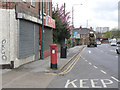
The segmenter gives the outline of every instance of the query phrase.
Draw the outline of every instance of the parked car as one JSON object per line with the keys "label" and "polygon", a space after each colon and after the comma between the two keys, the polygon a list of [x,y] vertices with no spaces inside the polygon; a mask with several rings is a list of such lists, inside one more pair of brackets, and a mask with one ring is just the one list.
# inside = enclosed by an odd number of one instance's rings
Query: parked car
{"label": "parked car", "polygon": [[110,42],[111,46],[116,46],[117,44],[116,39],[111,40],[111,44]]}
{"label": "parked car", "polygon": [[116,50],[117,54],[120,54],[120,41],[117,42],[117,46]]}
{"label": "parked car", "polygon": [[99,41],[97,41],[97,45],[101,45],[101,42]]}

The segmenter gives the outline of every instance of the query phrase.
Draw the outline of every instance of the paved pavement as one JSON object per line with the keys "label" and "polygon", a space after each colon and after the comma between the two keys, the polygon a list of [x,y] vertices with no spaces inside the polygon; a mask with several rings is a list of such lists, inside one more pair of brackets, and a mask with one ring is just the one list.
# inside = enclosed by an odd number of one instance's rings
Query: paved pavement
{"label": "paved pavement", "polygon": [[2,74],[2,87],[5,88],[46,88],[53,79],[55,77],[54,75],[46,74],[44,73],[51,73],[56,72],[56,73],[61,71],[64,67],[66,65],[77,55],[84,46],[78,46],[68,49],[67,56],[67,58],[62,59],[60,58],[60,54],[59,52],[57,56],[58,66],[58,70],[54,70],[50,69],[50,57],[48,57],[43,60],[38,60],[24,65],[18,68],[11,70],[3,70],[1,74]]}

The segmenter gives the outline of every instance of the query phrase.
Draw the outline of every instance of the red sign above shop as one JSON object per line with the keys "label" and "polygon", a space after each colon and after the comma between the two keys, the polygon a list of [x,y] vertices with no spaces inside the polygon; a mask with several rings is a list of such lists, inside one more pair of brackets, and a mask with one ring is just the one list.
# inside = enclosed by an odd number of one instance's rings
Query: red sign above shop
{"label": "red sign above shop", "polygon": [[47,15],[45,20],[44,18],[44,22],[45,26],[52,27],[50,28],[55,28],[55,20],[48,16]]}

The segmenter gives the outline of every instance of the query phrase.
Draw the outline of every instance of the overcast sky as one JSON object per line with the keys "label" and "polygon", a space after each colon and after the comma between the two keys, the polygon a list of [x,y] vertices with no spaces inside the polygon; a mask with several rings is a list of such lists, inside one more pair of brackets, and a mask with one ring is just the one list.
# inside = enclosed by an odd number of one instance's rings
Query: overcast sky
{"label": "overcast sky", "polygon": [[[118,28],[118,3],[120,0],[52,0],[54,6],[55,5],[56,5],[57,2],[59,5],[60,6],[65,3],[66,3],[66,11],[70,11],[71,13],[71,18],[72,16],[72,5],[74,8],[74,26],[77,28],[81,26],[83,27],[87,27],[87,19],[88,21],[88,27],[92,27],[91,26],[95,29],[97,27],[110,27],[110,29],[114,28]],[[83,4],[81,5],[75,5],[77,4]],[[71,20],[72,22],[72,17]]]}

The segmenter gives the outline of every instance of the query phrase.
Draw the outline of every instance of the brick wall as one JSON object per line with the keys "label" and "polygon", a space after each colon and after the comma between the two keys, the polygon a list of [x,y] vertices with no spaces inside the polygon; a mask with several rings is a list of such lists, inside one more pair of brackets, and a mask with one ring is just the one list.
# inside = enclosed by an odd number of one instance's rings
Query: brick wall
{"label": "brick wall", "polygon": [[[48,0],[50,1],[48,2],[47,0],[44,0],[44,12],[47,16],[48,14],[48,10],[47,12],[48,4],[49,3],[49,12],[51,14],[49,14],[52,18],[52,0]],[[42,11],[42,0],[41,0],[40,5],[41,13]]]}
{"label": "brick wall", "polygon": [[[9,2],[11,3],[7,2],[1,2],[0,0],[0,8],[5,9],[14,9],[16,5],[16,12],[19,13],[23,13],[34,16],[38,18],[39,18],[39,2],[35,2],[35,7],[31,6],[31,2]],[[48,1],[50,2],[47,2],[47,0],[45,0],[44,5],[44,12],[47,16],[48,14],[48,10],[47,12],[48,4],[49,3],[49,13],[51,14],[49,14],[52,18],[52,4],[51,0]],[[40,10],[42,14],[42,0],[40,0]]]}
{"label": "brick wall", "polygon": [[0,2],[0,8],[5,9],[13,9],[15,5],[15,3],[13,2],[8,3],[10,2]]}
{"label": "brick wall", "polygon": [[25,2],[27,3],[23,2],[19,3],[21,2],[18,3],[17,1],[16,6],[16,12],[19,13],[24,13],[35,17],[39,18],[39,2],[35,2],[35,7],[31,6],[31,2]]}

